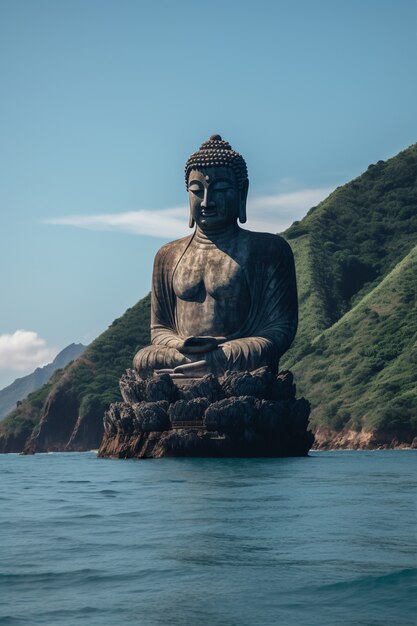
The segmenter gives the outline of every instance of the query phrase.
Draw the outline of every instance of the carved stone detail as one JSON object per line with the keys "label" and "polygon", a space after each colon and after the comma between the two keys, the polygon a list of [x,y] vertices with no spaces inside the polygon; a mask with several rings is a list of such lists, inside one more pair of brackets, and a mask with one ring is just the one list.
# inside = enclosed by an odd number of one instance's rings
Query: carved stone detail
{"label": "carved stone detail", "polygon": [[227,372],[219,379],[210,374],[200,380],[178,385],[166,375],[145,380],[132,370],[128,370],[119,383],[124,397],[130,401],[112,404],[104,417],[105,433],[98,456],[134,457],[143,458],[169,456],[277,456],[306,455],[314,439],[312,433],[308,431],[309,403],[303,398],[296,400],[292,372],[282,372],[276,376],[266,367],[251,372]]}

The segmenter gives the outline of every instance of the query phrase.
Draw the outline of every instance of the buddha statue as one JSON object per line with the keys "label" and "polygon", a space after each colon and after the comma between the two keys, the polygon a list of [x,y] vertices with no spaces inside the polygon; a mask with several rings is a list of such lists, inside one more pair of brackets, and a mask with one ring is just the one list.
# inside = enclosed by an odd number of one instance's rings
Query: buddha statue
{"label": "buddha statue", "polygon": [[151,304],[151,345],[139,350],[134,357],[134,368],[142,378],[166,372],[176,379],[198,378],[210,373],[219,376],[228,371],[251,371],[267,365],[273,373],[277,371],[280,358],[289,347],[296,333],[298,312],[295,270],[292,252],[287,242],[279,235],[247,231],[237,224],[246,222],[246,203],[249,183],[246,164],[242,156],[218,135],[213,135],[188,159],[185,169],[185,180],[189,198],[191,235],[163,246],[156,255],[153,272]]}

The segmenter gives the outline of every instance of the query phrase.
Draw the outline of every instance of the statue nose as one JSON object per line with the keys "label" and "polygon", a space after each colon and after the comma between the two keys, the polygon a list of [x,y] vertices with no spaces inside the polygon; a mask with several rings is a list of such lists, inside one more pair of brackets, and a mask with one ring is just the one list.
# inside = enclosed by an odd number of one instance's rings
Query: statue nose
{"label": "statue nose", "polygon": [[208,189],[206,188],[204,192],[204,196],[201,205],[202,208],[207,208],[215,205],[215,203],[213,199],[212,200],[212,196]]}

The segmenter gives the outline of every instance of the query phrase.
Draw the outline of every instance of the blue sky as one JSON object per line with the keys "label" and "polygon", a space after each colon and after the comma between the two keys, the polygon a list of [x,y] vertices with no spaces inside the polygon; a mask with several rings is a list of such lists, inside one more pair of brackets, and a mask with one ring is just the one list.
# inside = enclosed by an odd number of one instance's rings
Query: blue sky
{"label": "blue sky", "polygon": [[0,388],[47,361],[60,349],[74,341],[89,342],[149,291],[153,256],[162,243],[188,233],[183,168],[187,158],[211,133],[220,133],[247,159],[250,181],[249,228],[281,231],[336,187],[361,173],[372,162],[390,157],[417,140],[417,6],[415,0],[256,0],[164,1],[120,0],[0,0],[0,70],[2,93],[0,104],[0,273],[2,301],[0,312]]}

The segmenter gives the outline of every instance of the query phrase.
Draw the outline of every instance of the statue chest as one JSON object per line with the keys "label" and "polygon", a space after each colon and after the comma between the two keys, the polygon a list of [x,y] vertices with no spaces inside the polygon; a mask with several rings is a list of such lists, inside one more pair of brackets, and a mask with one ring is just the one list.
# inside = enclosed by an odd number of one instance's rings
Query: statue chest
{"label": "statue chest", "polygon": [[211,248],[195,246],[190,246],[176,268],[173,279],[173,287],[176,298],[176,321],[179,334],[183,336],[199,335],[222,336],[229,336],[237,332],[245,322],[250,306],[250,293],[245,274],[241,264],[236,256],[232,256],[219,248]]}
{"label": "statue chest", "polygon": [[202,302],[208,296],[216,300],[222,300],[240,298],[248,289],[245,274],[239,263],[228,254],[217,248],[210,248],[190,247],[181,260],[174,274],[173,281],[173,287],[176,297],[183,301],[196,302]]}

